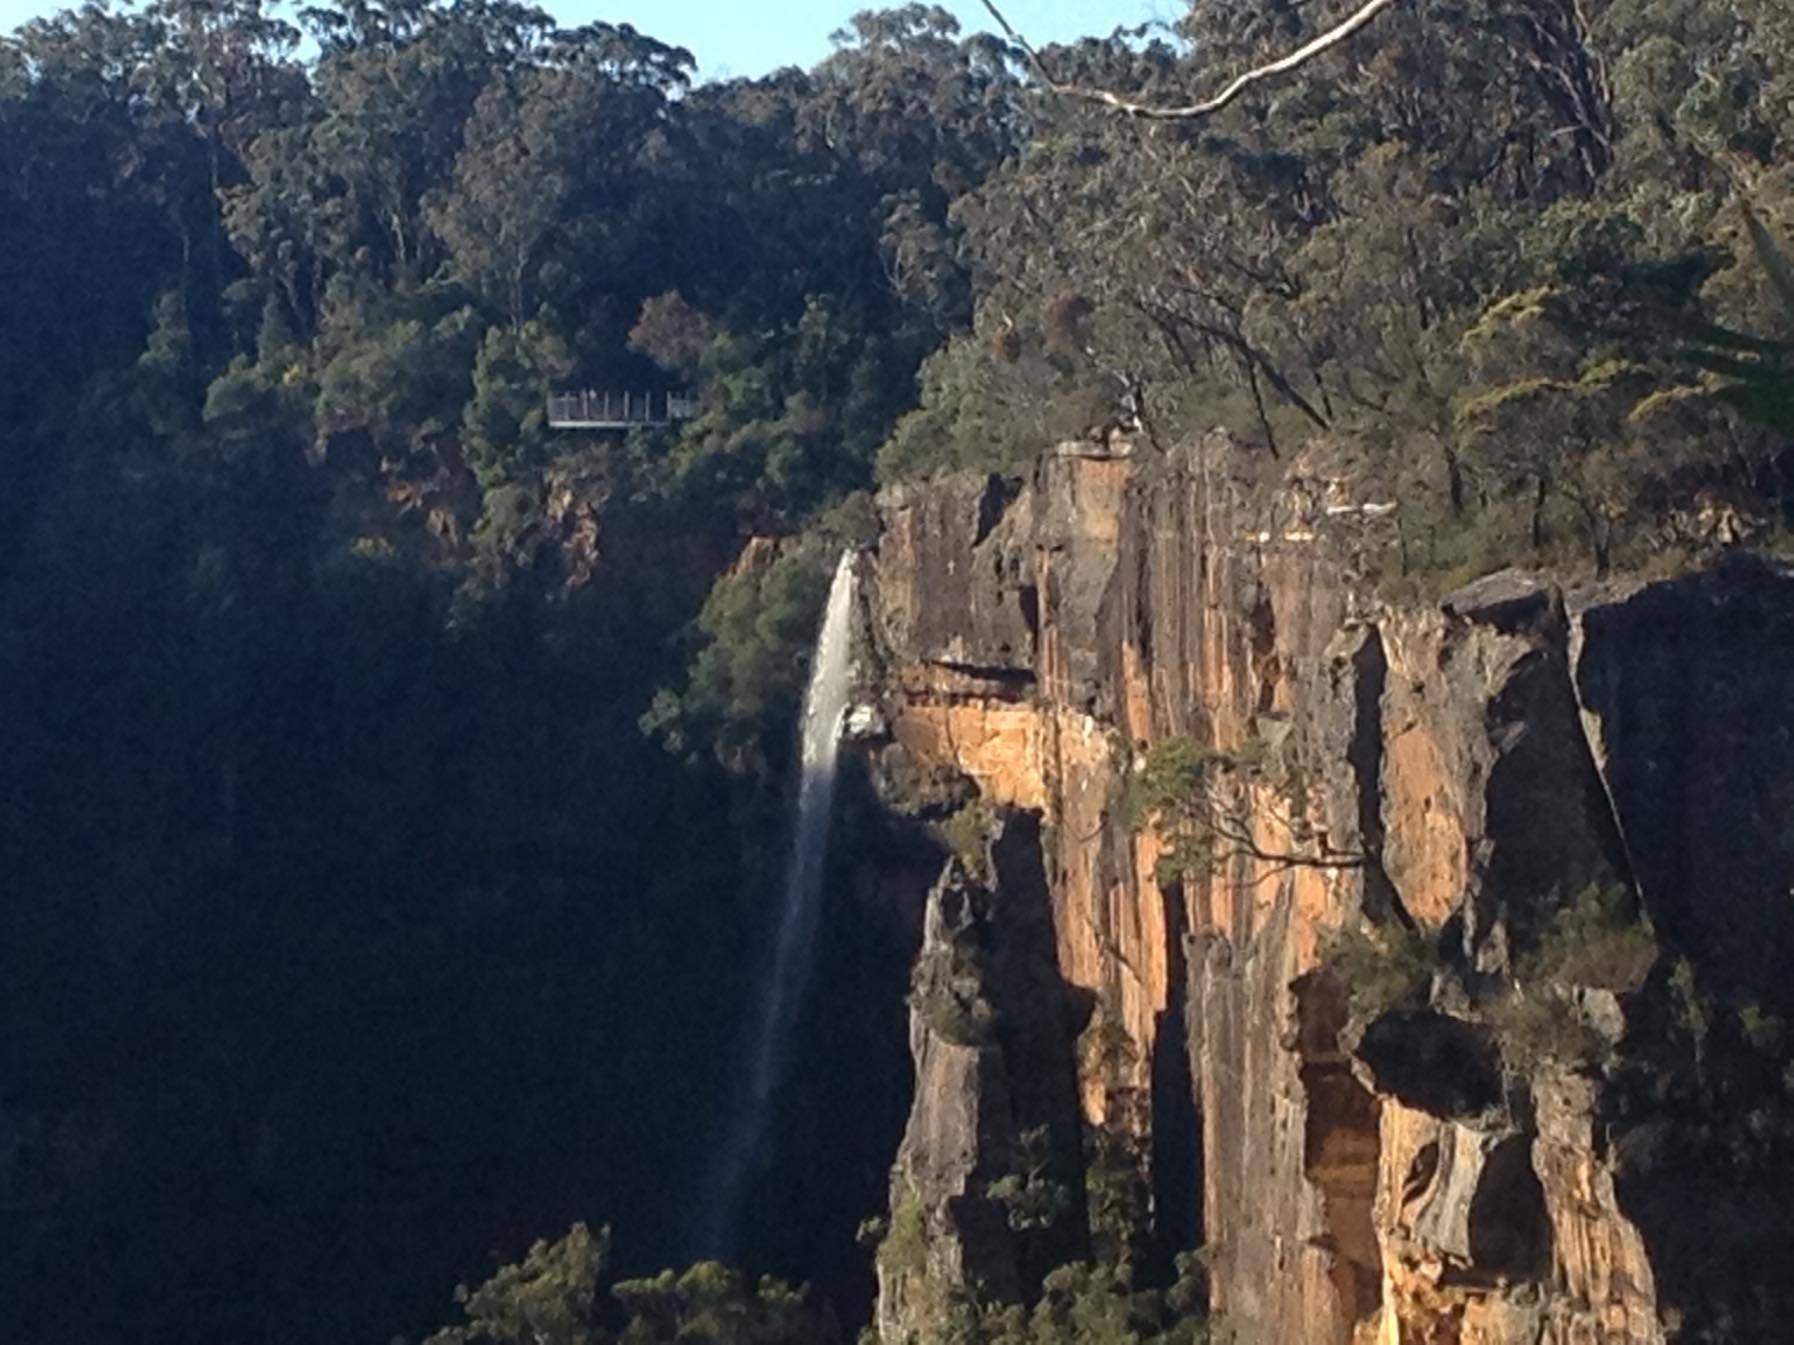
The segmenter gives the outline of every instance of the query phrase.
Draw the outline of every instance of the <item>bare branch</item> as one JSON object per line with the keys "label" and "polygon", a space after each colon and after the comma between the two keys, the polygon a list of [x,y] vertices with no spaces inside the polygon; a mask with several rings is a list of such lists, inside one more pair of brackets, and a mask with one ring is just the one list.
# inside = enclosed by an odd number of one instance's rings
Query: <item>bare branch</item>
{"label": "bare branch", "polygon": [[1038,52],[1013,27],[992,0],[982,0],[985,7],[1007,37],[1025,53],[1032,68],[1049,91],[1064,96],[1096,102],[1115,109],[1128,116],[1150,120],[1191,120],[1206,117],[1226,107],[1250,86],[1265,79],[1288,72],[1349,39],[1398,0],[1367,0],[1346,19],[1297,49],[1276,60],[1238,75],[1213,98],[1182,106],[1169,106],[1136,102],[1109,90],[1062,82],[1053,76]]}

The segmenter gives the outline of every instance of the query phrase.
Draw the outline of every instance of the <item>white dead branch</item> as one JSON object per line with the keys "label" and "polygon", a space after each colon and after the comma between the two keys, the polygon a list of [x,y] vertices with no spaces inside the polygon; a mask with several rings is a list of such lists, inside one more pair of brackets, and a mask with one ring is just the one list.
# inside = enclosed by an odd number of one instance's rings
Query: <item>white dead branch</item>
{"label": "white dead branch", "polygon": [[1036,50],[1014,28],[992,0],[983,0],[984,5],[1008,38],[1023,50],[1041,82],[1053,93],[1103,104],[1132,117],[1150,120],[1188,120],[1206,117],[1226,107],[1251,85],[1294,69],[1348,40],[1399,0],[1369,0],[1332,28],[1279,59],[1239,74],[1213,97],[1188,105],[1172,106],[1144,103],[1125,97],[1109,90],[1059,81],[1051,73]]}

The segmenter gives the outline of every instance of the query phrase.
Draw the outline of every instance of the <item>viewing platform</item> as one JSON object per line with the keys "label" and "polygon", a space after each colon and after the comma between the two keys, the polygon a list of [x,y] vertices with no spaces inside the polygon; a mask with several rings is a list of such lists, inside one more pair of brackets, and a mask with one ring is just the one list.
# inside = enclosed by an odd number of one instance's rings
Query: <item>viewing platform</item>
{"label": "viewing platform", "polygon": [[556,429],[625,429],[637,426],[663,425],[693,418],[700,412],[697,398],[689,394],[665,392],[616,392],[585,390],[550,394],[547,400],[547,418],[549,426]]}

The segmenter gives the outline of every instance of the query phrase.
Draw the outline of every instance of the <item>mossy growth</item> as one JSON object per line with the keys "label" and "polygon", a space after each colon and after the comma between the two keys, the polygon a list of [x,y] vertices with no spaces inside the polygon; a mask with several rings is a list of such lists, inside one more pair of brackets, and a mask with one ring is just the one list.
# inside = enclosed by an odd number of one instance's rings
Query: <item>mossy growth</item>
{"label": "mossy growth", "polygon": [[912,978],[908,1004],[930,1030],[950,1044],[972,1047],[987,1044],[994,1034],[996,1012],[983,991],[986,976],[984,951],[975,928],[965,928],[953,933],[941,948],[918,960]]}
{"label": "mossy growth", "polygon": [[994,1030],[994,1015],[987,1001],[980,997],[966,997],[944,990],[918,1000],[917,1006],[928,1028],[944,1041],[956,1046],[973,1047],[989,1044]]}
{"label": "mossy growth", "polygon": [[1375,926],[1345,925],[1323,937],[1321,952],[1322,964],[1346,985],[1351,1018],[1365,1025],[1397,1009],[1423,1006],[1442,962],[1435,943],[1418,931],[1400,923]]}
{"label": "mossy growth", "polygon": [[949,816],[940,826],[942,839],[966,873],[976,881],[988,887],[994,880],[989,847],[998,825],[997,814],[981,799],[973,799]]}
{"label": "mossy growth", "polygon": [[1787,1027],[1783,1019],[1764,1010],[1761,1005],[1751,1002],[1740,1007],[1737,1011],[1740,1033],[1752,1049],[1765,1056],[1774,1057],[1783,1053],[1788,1041]]}
{"label": "mossy growth", "polygon": [[1714,1024],[1714,1005],[1700,986],[1694,965],[1685,957],[1677,960],[1668,979],[1672,1017],[1681,1033],[1686,1037],[1698,1071],[1703,1060],[1708,1038]]}
{"label": "mossy growth", "polygon": [[894,1203],[876,1257],[881,1274],[889,1278],[915,1276],[925,1272],[927,1248],[925,1214],[920,1195],[907,1188]]}

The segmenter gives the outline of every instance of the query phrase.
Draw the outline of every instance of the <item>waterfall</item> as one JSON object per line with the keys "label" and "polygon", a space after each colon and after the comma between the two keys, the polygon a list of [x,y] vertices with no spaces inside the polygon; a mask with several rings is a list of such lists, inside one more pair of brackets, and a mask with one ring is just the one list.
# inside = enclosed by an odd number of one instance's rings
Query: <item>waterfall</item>
{"label": "waterfall", "polygon": [[800,784],[795,806],[792,841],[775,948],[751,1067],[749,1105],[763,1112],[781,1080],[790,1039],[812,966],[819,913],[820,889],[832,810],[841,727],[847,706],[851,665],[851,620],[855,586],[854,556],[850,550],[842,555],[830,588],[803,705]]}
{"label": "waterfall", "polygon": [[746,1187],[765,1142],[775,1094],[783,1080],[799,1012],[812,972],[820,913],[821,884],[827,849],[842,725],[848,704],[856,572],[854,551],[848,549],[840,559],[830,587],[809,674],[801,723],[801,776],[793,808],[791,844],[774,946],[754,1024],[742,1093],[720,1154],[721,1175],[714,1188],[708,1251],[725,1256],[732,1254],[735,1229]]}

